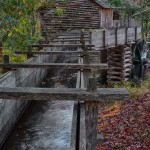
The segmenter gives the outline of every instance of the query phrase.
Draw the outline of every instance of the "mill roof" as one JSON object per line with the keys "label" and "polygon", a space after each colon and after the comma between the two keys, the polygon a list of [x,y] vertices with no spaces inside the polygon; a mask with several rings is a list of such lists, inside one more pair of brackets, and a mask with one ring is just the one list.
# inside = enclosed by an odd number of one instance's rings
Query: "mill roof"
{"label": "mill roof", "polygon": [[95,2],[103,8],[113,8],[113,6],[107,1],[109,0],[94,0]]}

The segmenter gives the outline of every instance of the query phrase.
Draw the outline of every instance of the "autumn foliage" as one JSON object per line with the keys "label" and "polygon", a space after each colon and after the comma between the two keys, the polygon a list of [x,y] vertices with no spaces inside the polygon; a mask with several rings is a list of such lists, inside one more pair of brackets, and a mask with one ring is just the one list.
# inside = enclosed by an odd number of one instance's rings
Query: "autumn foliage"
{"label": "autumn foliage", "polygon": [[138,97],[140,98],[135,98],[127,101],[119,102],[115,102],[113,105],[109,106],[103,106],[99,111],[99,116],[98,123],[99,121],[98,127],[100,134],[104,137],[104,141],[98,145],[98,150],[149,150],[150,148],[150,94],[145,94]]}

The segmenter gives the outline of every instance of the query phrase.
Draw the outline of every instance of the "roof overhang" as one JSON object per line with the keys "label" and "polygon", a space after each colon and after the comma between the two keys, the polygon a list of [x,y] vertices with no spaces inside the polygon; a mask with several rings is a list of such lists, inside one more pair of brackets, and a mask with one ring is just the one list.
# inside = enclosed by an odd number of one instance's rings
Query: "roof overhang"
{"label": "roof overhang", "polygon": [[115,7],[111,5],[108,1],[109,0],[93,0],[93,1],[103,8],[110,9],[114,9]]}

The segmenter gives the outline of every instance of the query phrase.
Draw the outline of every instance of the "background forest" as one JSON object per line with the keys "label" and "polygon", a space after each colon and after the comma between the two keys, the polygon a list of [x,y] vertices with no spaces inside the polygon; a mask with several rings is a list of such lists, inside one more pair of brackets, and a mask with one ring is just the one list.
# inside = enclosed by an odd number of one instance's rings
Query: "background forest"
{"label": "background forest", "polygon": [[[13,54],[13,51],[17,49],[22,50],[23,50],[27,49],[27,45],[32,44],[36,42],[41,38],[40,35],[40,24],[39,11],[44,7],[49,5],[50,7],[50,3],[54,0],[1,0],[0,3],[0,57],[1,55],[2,57],[2,52],[3,50],[3,54]],[[123,11],[122,15],[129,13],[133,15],[132,16],[140,21],[142,25],[142,29],[143,37],[145,38],[149,38],[150,28],[150,1],[148,0],[134,0],[130,1],[126,0],[109,0],[110,3],[116,7],[116,9],[120,9],[120,7]],[[14,61],[18,61],[21,59],[25,60],[25,56],[21,58],[20,57],[20,56],[10,58]],[[59,14],[63,12],[58,6],[55,11]],[[65,0],[61,1],[65,2]]]}

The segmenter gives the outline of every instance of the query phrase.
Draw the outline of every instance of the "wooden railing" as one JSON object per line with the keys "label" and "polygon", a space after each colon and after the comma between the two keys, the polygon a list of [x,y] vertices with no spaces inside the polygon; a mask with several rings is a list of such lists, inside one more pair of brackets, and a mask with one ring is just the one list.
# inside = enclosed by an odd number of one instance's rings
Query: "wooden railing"
{"label": "wooden railing", "polygon": [[92,30],[91,33],[91,42],[92,40],[91,44],[94,45],[95,45],[96,48],[103,48],[114,47],[118,45],[122,45],[127,44],[131,42],[141,38],[141,28],[139,27],[140,28],[134,27],[136,28],[125,28],[119,29],[115,28],[117,29],[108,30],[104,29],[100,30]]}

